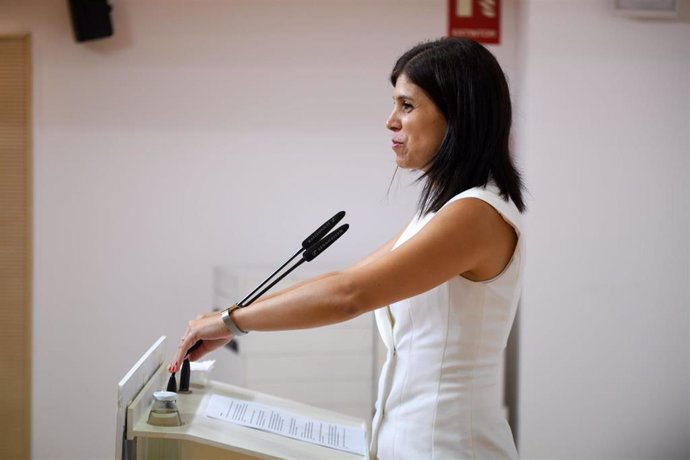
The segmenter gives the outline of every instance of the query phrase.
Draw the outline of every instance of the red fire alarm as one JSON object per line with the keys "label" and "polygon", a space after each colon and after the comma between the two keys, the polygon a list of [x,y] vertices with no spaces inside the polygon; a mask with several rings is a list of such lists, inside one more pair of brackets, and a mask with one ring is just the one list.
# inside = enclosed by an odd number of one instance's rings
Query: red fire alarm
{"label": "red fire alarm", "polygon": [[500,44],[500,0],[449,0],[449,20],[448,35],[452,37],[462,37],[469,38],[481,43],[490,44]]}

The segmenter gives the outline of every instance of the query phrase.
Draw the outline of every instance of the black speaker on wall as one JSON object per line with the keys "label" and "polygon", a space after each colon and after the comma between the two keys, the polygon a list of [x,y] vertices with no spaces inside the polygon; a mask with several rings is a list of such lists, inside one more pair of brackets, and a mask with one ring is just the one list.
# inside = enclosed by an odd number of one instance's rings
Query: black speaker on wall
{"label": "black speaker on wall", "polygon": [[111,8],[107,0],[69,0],[70,11],[74,33],[77,42],[82,42],[107,37],[113,35],[113,29],[110,16]]}

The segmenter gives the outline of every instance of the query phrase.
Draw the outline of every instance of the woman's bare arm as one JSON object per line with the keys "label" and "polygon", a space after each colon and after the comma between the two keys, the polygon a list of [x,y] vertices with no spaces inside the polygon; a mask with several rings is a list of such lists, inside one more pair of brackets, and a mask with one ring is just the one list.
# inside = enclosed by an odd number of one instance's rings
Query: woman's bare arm
{"label": "woman's bare arm", "polygon": [[[236,310],[232,317],[239,328],[248,331],[268,331],[310,328],[344,321],[380,307],[424,292],[456,276],[493,265],[498,269],[508,263],[515,246],[512,229],[490,205],[478,199],[463,199],[446,206],[422,229],[412,238],[393,251],[391,240],[361,262],[349,268],[257,302],[250,308]],[[190,346],[198,340],[230,339],[219,313],[190,322],[177,354],[177,361],[181,362]],[[194,360],[207,351],[202,347],[190,356]]]}
{"label": "woman's bare arm", "polygon": [[[274,297],[283,295],[294,290],[324,279],[338,274],[338,272],[330,272],[315,276],[292,285],[273,293],[263,295],[260,299],[262,301],[270,299]],[[396,235],[396,236],[379,247],[374,251],[353,265],[352,267],[360,267],[367,264],[376,259],[389,252],[402,233],[402,231]]]}

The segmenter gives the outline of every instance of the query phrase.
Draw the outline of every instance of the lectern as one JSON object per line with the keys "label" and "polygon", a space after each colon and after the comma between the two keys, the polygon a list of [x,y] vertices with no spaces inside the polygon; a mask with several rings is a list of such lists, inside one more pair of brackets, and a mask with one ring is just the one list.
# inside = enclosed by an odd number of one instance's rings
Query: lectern
{"label": "lectern", "polygon": [[369,458],[368,453],[361,455],[338,450],[208,417],[206,409],[212,396],[217,395],[269,406],[326,422],[362,428],[366,431],[366,422],[360,419],[262,393],[255,392],[248,389],[211,380],[204,386],[192,386],[192,393],[178,395],[177,404],[183,426],[166,427],[149,425],[147,421],[153,402],[153,392],[165,389],[169,374],[164,363],[164,349],[165,337],[161,337],[138,361],[118,385],[117,418],[116,460],[139,460],[158,459],[175,460],[202,459],[206,460],[221,459],[244,460],[248,459],[341,460],[363,460]]}

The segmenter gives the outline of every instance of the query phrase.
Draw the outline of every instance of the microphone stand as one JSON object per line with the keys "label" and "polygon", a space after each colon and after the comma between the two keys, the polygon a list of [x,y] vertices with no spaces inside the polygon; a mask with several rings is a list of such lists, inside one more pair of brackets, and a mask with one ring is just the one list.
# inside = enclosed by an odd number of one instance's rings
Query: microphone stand
{"label": "microphone stand", "polygon": [[[323,252],[346,232],[349,228],[349,224],[343,224],[332,232],[328,233],[345,215],[345,211],[340,211],[328,220],[302,242],[301,249],[246,296],[237,304],[241,309],[250,305],[303,263],[311,261]],[[191,373],[189,359],[184,359],[180,381],[180,392],[188,393]],[[265,285],[301,253],[303,257],[264,288]],[[177,384],[175,378],[175,373],[171,373],[167,388],[168,391],[176,391]],[[188,354],[199,348],[203,341],[199,340],[188,350]],[[228,345],[232,347],[233,338]],[[237,343],[233,351],[237,351]],[[263,287],[255,296],[254,294]]]}

